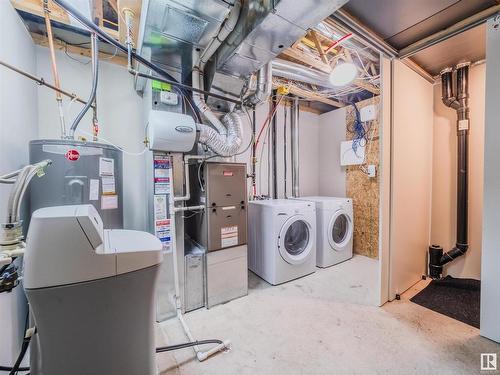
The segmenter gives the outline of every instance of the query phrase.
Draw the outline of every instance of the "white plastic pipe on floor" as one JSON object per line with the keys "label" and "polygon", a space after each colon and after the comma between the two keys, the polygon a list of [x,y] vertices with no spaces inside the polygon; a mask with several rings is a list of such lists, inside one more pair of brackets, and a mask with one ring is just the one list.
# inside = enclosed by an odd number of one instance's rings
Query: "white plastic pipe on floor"
{"label": "white plastic pipe on floor", "polygon": [[[175,207],[175,200],[172,198],[170,205],[170,211],[172,214],[171,223],[172,243],[172,247],[174,274],[175,301],[177,317],[189,341],[196,341],[193,336],[183,316],[181,308],[180,296],[179,275],[178,269],[177,246],[175,215],[179,207]],[[203,361],[212,355],[218,352],[229,348],[231,341],[226,339],[222,344],[216,345],[207,351],[201,351],[197,345],[192,347],[195,352],[197,357],[200,362]],[[189,177],[189,172],[187,167],[189,158],[199,159],[199,156],[186,156],[184,161],[186,169],[185,170],[187,181],[186,189],[188,189]],[[188,193],[183,198],[190,195]],[[173,179],[172,181],[172,187],[173,185]]]}

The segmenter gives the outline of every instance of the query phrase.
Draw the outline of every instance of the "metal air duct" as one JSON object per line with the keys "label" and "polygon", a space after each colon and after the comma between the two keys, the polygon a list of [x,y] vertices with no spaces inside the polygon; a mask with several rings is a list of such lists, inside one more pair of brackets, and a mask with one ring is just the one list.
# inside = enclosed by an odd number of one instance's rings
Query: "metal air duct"
{"label": "metal air duct", "polygon": [[306,34],[308,29],[316,25],[330,15],[347,2],[347,0],[304,0],[300,1],[292,0],[264,0],[262,1],[245,1],[242,9],[240,18],[234,30],[222,45],[217,54],[216,69],[228,74],[243,77],[247,77],[255,72],[291,45],[302,36]]}

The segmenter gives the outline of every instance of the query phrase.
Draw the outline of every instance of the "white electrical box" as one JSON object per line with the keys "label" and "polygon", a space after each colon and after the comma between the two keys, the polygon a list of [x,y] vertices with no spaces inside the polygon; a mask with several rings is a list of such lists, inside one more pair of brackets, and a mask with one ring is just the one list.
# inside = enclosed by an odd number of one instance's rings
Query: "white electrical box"
{"label": "white electrical box", "polygon": [[189,152],[193,147],[196,140],[196,125],[192,117],[187,115],[165,111],[151,110],[149,114],[148,125],[148,130],[149,146],[150,150],[168,152]]}
{"label": "white electrical box", "polygon": [[365,147],[358,144],[355,152],[353,146],[353,141],[342,141],[340,149],[340,162],[341,166],[355,165],[359,165],[364,163],[365,157]]}
{"label": "white electrical box", "polygon": [[377,116],[377,109],[376,105],[371,104],[360,109],[360,118],[361,122],[366,122],[375,120]]}

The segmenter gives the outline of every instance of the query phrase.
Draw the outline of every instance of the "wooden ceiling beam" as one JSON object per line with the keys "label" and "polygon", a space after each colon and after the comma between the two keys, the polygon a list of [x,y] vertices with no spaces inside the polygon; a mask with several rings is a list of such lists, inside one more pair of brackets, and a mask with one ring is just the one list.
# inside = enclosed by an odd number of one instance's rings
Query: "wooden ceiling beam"
{"label": "wooden ceiling beam", "polygon": [[325,73],[330,73],[332,69],[329,64],[325,64],[325,63],[297,49],[293,48],[288,48],[280,54],[280,58],[282,55],[296,60],[307,66],[313,67],[318,70]]}
{"label": "wooden ceiling beam", "polygon": [[[65,42],[58,39],[54,38],[54,45],[55,49],[61,51],[65,51],[69,53],[86,57],[91,58],[91,50],[89,49],[78,46],[73,46],[65,43]],[[126,67],[127,65],[127,59],[123,56],[114,56],[110,54],[102,52],[99,52],[99,58],[111,63]],[[48,40],[46,36],[40,34],[34,33],[30,33],[33,40],[36,44],[44,47],[48,47]]]}
{"label": "wooden ceiling beam", "polygon": [[[16,10],[23,11],[40,17],[44,17],[44,13],[43,9],[42,0],[10,0],[11,3]],[[70,18],[66,11],[65,11],[51,1],[49,1],[50,18],[53,21],[61,23],[65,25],[72,26],[71,23]],[[114,38],[118,38],[118,31],[103,26],[102,28],[106,33]]]}
{"label": "wooden ceiling beam", "polygon": [[[324,73],[330,74],[332,70],[331,66],[295,48],[290,48],[280,53],[280,58],[282,55],[296,60],[300,62],[304,65],[312,67]],[[361,79],[357,79],[354,83],[358,87],[377,95],[380,94],[380,89],[374,85]],[[352,57],[347,49],[344,49],[345,56],[348,61],[352,61]]]}
{"label": "wooden ceiling beam", "polygon": [[[313,101],[320,102],[330,105],[334,107],[343,107],[347,104],[334,100],[327,98],[321,96],[312,92],[305,90],[291,84],[288,88],[290,93],[297,96]],[[278,87],[283,85],[277,82],[273,82],[273,89],[277,89]]]}
{"label": "wooden ceiling beam", "polygon": [[328,64],[329,62],[323,49],[323,47],[316,31],[312,30],[309,33],[313,41],[323,63]]}

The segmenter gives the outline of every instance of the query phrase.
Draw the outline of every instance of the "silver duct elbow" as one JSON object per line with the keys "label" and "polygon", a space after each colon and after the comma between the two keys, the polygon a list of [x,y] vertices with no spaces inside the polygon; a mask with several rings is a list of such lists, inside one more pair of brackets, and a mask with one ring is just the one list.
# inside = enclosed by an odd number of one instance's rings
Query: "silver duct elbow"
{"label": "silver duct elbow", "polygon": [[270,97],[272,89],[272,63],[267,63],[258,71],[256,87],[256,91],[244,101],[246,105],[255,106],[266,101]]}
{"label": "silver duct elbow", "polygon": [[198,130],[200,131],[199,142],[207,146],[212,151],[218,155],[225,157],[235,156],[241,146],[242,140],[242,122],[240,114],[236,112],[232,112],[227,114],[222,118],[222,122],[225,126],[227,130],[227,135],[221,134],[211,127],[203,124],[197,124]]}

